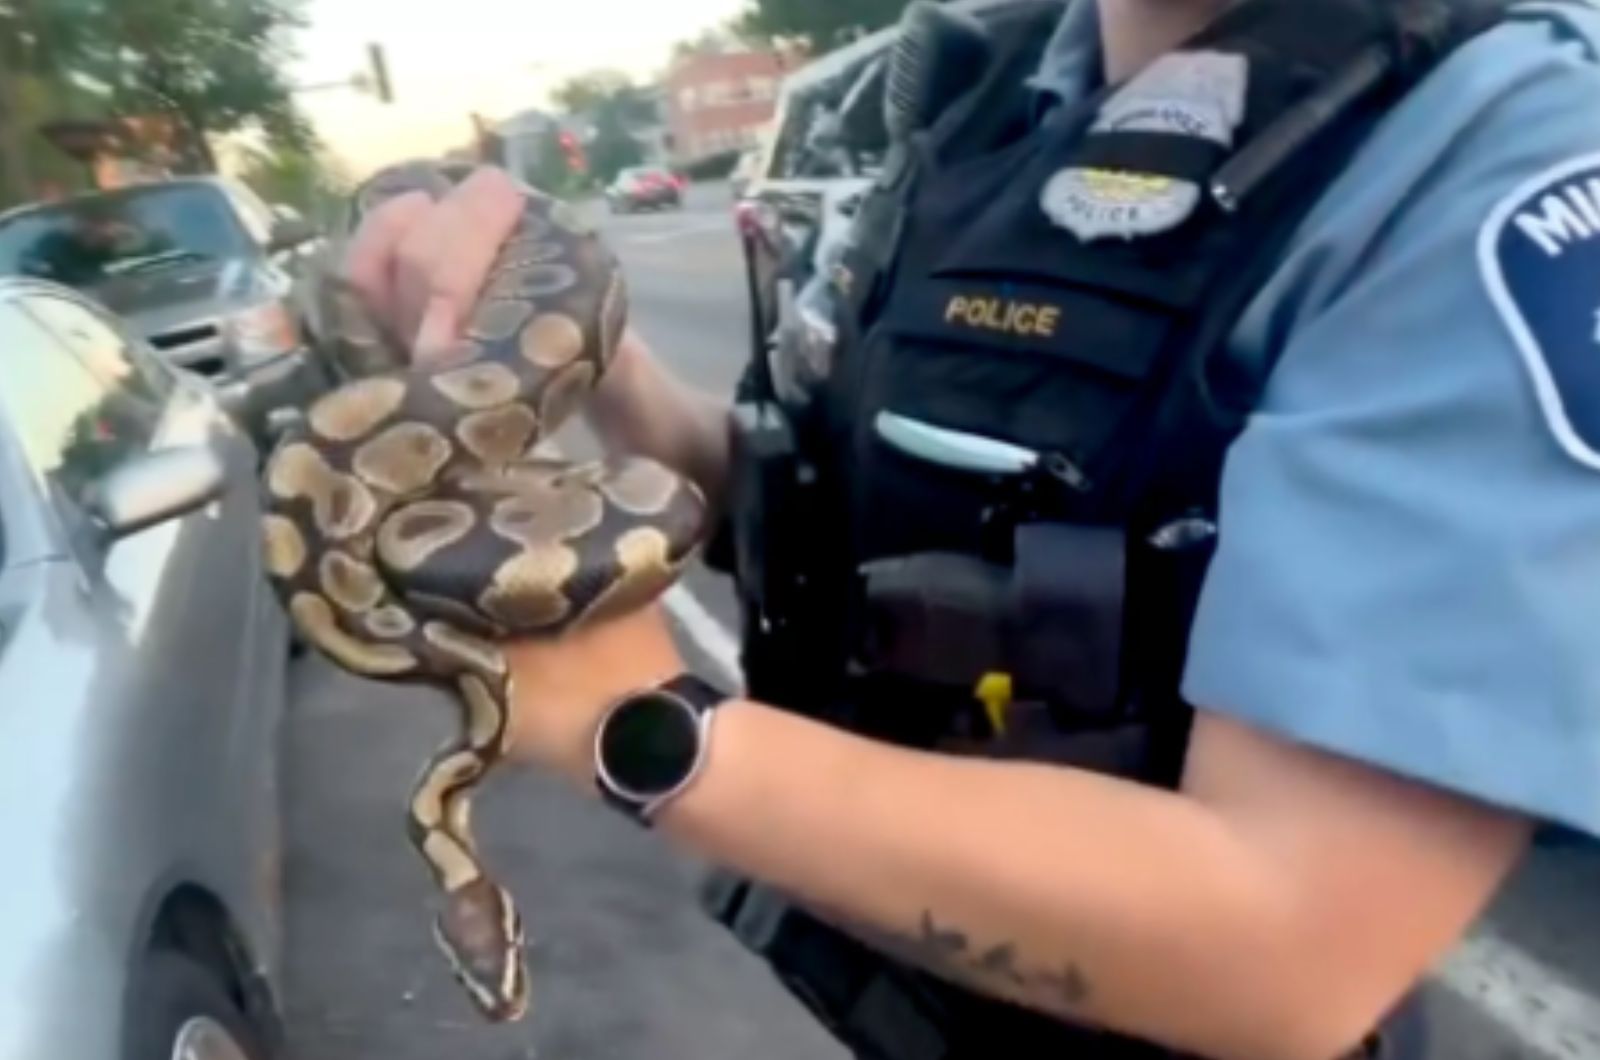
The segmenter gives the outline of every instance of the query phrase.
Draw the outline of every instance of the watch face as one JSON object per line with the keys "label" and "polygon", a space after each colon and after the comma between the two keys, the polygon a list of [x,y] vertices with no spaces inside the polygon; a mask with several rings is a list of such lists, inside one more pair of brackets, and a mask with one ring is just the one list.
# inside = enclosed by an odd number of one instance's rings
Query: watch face
{"label": "watch face", "polygon": [[637,696],[618,706],[601,727],[598,745],[600,766],[610,784],[624,794],[646,800],[668,795],[687,780],[694,768],[701,746],[700,722],[696,711],[679,697],[662,691]]}

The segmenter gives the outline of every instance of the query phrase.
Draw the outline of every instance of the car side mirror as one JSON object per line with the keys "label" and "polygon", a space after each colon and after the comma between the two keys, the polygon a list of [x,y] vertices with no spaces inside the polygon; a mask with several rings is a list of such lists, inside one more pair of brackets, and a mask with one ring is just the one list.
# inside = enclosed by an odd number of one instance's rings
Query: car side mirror
{"label": "car side mirror", "polygon": [[313,225],[301,218],[295,217],[280,217],[273,226],[268,245],[269,252],[275,253],[298,248],[317,238],[318,233]]}
{"label": "car side mirror", "polygon": [[219,455],[205,446],[189,446],[149,452],[110,470],[90,488],[86,506],[110,539],[122,538],[196,510],[220,498],[226,487],[226,469]]}

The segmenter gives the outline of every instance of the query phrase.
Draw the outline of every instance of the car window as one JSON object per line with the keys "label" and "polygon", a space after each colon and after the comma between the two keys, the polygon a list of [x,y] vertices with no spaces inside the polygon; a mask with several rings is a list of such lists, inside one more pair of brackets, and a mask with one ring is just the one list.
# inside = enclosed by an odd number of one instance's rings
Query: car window
{"label": "car window", "polygon": [[126,399],[124,392],[101,381],[37,320],[14,303],[0,304],[0,414],[9,420],[30,465],[55,488],[54,492],[81,506],[87,490],[103,473],[146,450],[153,430],[148,405]]}
{"label": "car window", "polygon": [[241,257],[251,250],[238,210],[231,207],[229,198],[208,182],[149,186],[77,199],[53,206],[27,211],[0,223],[0,275],[27,275],[85,288],[125,276],[181,267],[192,263]]}
{"label": "car window", "polygon": [[221,185],[239,213],[240,217],[251,237],[258,245],[265,246],[269,243],[272,231],[276,224],[276,219],[271,209],[246,187],[230,181],[223,181]]}
{"label": "car window", "polygon": [[78,302],[54,295],[28,295],[23,301],[28,311],[58,339],[74,352],[87,367],[107,384],[125,391],[127,399],[141,401],[158,412],[171,396],[177,384],[176,373],[141,341],[130,337],[99,312]]}

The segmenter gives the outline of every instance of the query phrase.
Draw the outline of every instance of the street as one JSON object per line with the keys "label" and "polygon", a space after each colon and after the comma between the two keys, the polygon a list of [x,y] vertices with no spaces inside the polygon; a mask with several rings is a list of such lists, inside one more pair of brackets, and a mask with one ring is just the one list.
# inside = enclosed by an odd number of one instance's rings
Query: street
{"label": "street", "polygon": [[[754,1060],[836,1060],[843,1055],[752,959],[701,917],[692,900],[696,867],[606,811],[542,777],[509,771],[498,776],[478,805],[483,849],[525,907],[535,1002],[528,1022],[504,1029],[483,1026],[454,985],[429,936],[430,889],[421,864],[405,841],[401,808],[409,783],[453,719],[451,703],[438,695],[359,682],[313,657],[294,666],[284,781],[287,803],[287,1012],[292,1055],[305,1060]],[[1600,1057],[1600,853],[1592,846],[1555,837],[1541,844],[1468,944],[1449,962],[1427,994],[1427,1003],[1450,1032],[1434,1045],[1438,1060],[1579,1060]],[[609,236],[628,268],[635,326],[689,382],[726,393],[749,350],[744,284],[726,185],[695,187],[687,211],[606,220]],[[719,677],[734,665],[732,597],[715,578],[696,571],[669,601],[690,657]]]}

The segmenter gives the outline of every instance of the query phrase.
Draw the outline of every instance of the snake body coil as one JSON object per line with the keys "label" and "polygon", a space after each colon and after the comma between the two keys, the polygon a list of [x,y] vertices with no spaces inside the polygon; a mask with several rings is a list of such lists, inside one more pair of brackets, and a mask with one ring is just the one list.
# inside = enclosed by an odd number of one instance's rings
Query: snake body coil
{"label": "snake body coil", "polygon": [[[608,368],[626,324],[626,292],[617,260],[569,207],[530,191],[517,231],[501,251],[455,356],[435,367],[404,370],[405,355],[365,318],[352,294],[334,292],[342,360],[397,369],[362,378],[318,400],[266,464],[264,532],[268,573],[302,635],[345,669],[373,678],[438,683],[456,692],[463,708],[460,734],[426,766],[407,807],[409,834],[446,896],[434,934],[475,1003],[492,1020],[520,1019],[529,1004],[521,919],[509,894],[491,879],[478,855],[470,826],[471,794],[508,747],[511,679],[500,642],[513,637],[550,636],[646,605],[672,584],[701,538],[706,509],[695,487],[653,462],[633,459],[583,466],[533,456],[534,447],[566,421]],[[412,164],[369,184],[368,203],[410,190],[442,196],[452,183],[437,170]]]}

